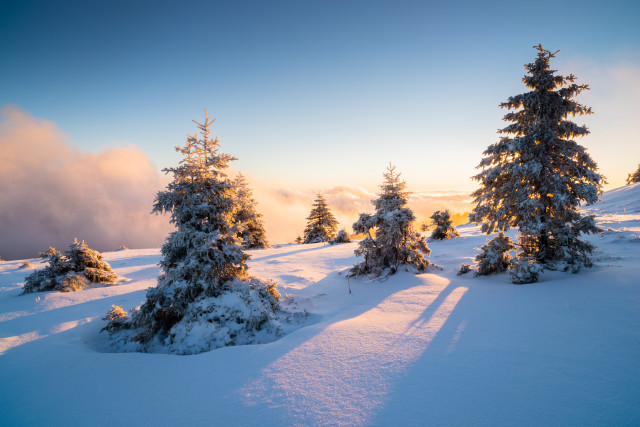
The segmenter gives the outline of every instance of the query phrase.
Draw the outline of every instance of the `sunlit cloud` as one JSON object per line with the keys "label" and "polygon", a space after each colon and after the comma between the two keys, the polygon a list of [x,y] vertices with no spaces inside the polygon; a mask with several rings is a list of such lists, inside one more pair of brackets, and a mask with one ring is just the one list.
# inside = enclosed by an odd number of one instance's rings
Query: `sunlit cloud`
{"label": "sunlit cloud", "polygon": [[73,146],[68,137],[52,122],[36,118],[13,105],[0,110],[0,192],[2,199],[0,206],[0,256],[6,259],[32,257],[52,246],[65,250],[75,237],[86,240],[91,246],[99,250],[113,250],[124,244],[131,248],[159,247],[172,228],[165,217],[150,214],[155,194],[165,186],[168,181],[141,150],[133,146],[104,149],[96,153],[83,151]]}

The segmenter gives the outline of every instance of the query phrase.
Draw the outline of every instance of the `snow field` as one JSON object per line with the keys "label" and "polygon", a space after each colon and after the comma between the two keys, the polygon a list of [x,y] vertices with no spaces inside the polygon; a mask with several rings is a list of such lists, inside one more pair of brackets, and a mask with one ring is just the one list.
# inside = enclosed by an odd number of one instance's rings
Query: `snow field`
{"label": "snow field", "polygon": [[[640,423],[640,191],[636,184],[607,193],[602,202],[586,209],[597,214],[598,225],[610,231],[588,238],[600,248],[595,266],[576,274],[546,271],[535,285],[511,285],[508,274],[487,277],[455,276],[460,263],[470,263],[487,237],[471,226],[458,227],[460,238],[430,242],[431,260],[442,267],[417,276],[402,271],[383,282],[345,279],[345,270],[356,262],[353,252],[358,243],[335,245],[286,245],[251,251],[250,274],[277,280],[282,295],[290,294],[311,313],[306,325],[269,344],[224,348],[192,356],[102,352],[104,316],[113,303],[127,310],[143,303],[146,288],[155,285],[160,255],[158,250],[128,250],[103,254],[117,273],[131,280],[114,286],[91,285],[80,292],[19,295],[24,277],[34,269],[19,269],[20,260],[0,263],[0,415],[3,425],[512,425],[636,425]],[[37,260],[31,260],[35,269],[44,266]]]}

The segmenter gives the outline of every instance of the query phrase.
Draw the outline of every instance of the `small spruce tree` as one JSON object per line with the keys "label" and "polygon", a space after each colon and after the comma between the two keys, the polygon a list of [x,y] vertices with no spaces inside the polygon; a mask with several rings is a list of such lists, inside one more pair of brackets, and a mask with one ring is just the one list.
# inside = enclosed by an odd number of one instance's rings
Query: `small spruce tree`
{"label": "small spruce tree", "polygon": [[545,268],[554,269],[561,266],[574,272],[585,266],[593,265],[590,256],[594,249],[593,245],[580,239],[580,234],[600,232],[592,216],[584,216],[579,212],[580,202],[592,203],[598,200],[604,178],[597,173],[597,166],[583,147],[575,142],[574,138],[587,135],[589,130],[568,120],[568,116],[591,114],[591,110],[572,99],[589,86],[575,84],[576,77],[556,75],[549,67],[550,59],[556,56],[539,45],[537,59],[525,67],[528,73],[523,79],[530,92],[511,97],[500,107],[512,110],[503,117],[510,124],[499,132],[502,136],[500,141],[488,147],[478,167],[484,170],[473,178],[481,183],[481,188],[473,193],[476,205],[469,220],[482,225],[482,231],[489,234],[497,230],[505,231],[513,227],[519,227],[519,258],[542,264]]}
{"label": "small spruce tree", "polygon": [[[366,237],[360,243],[354,254],[364,257],[364,261],[353,266],[348,273],[349,277],[364,275],[369,275],[375,277],[383,277],[395,273],[400,266],[405,266],[417,272],[424,272],[431,264],[425,257],[431,253],[424,238],[412,228],[415,218],[411,209],[407,207],[410,194],[406,189],[406,183],[400,179],[400,174],[395,172],[395,167],[390,165],[384,175],[384,182],[380,187],[380,192],[377,199],[372,201],[376,212],[372,215],[361,213],[357,222],[352,225],[355,233],[364,233]],[[375,232],[375,238],[371,233],[372,228]]]}
{"label": "small spruce tree", "polygon": [[452,224],[452,220],[450,218],[450,214],[448,210],[442,211],[437,211],[430,217],[432,220],[432,224],[436,226],[432,233],[430,237],[431,240],[441,240],[454,238],[459,236],[458,232]]}
{"label": "small spruce tree", "polygon": [[164,171],[173,174],[173,181],[156,196],[153,212],[170,213],[172,222],[178,229],[171,233],[162,248],[163,258],[160,263],[163,270],[156,287],[147,291],[146,300],[139,309],[108,314],[109,323],[103,329],[111,334],[111,344],[115,351],[153,351],[186,354],[197,353],[224,346],[262,342],[275,339],[283,333],[277,315],[286,313],[280,310],[279,295],[274,282],[265,282],[248,276],[246,262],[248,256],[243,252],[238,237],[238,228],[234,215],[237,211],[235,186],[225,173],[228,163],[236,158],[219,152],[219,138],[210,138],[210,125],[216,120],[209,120],[205,110],[205,120],[203,124],[194,121],[200,131],[200,137],[188,135],[185,145],[176,149],[184,156],[178,167],[169,168]]}
{"label": "small spruce tree", "polygon": [[252,197],[252,191],[249,187],[243,174],[239,173],[234,180],[236,203],[235,221],[238,228],[238,238],[241,240],[243,249],[259,249],[269,247],[261,214],[257,212],[256,202]]}
{"label": "small spruce tree", "polygon": [[640,182],[640,165],[639,163],[637,170],[634,172],[629,174],[626,181],[627,185],[629,185],[635,183]]}
{"label": "small spruce tree", "polygon": [[48,247],[50,248],[46,251],[42,252],[39,253],[39,258],[42,258],[47,259],[52,255],[56,253],[58,251],[54,248],[52,247]]}
{"label": "small spruce tree", "polygon": [[65,253],[61,253],[52,248],[48,252],[48,266],[41,270],[36,271],[26,277],[23,294],[53,290],[67,292],[81,290],[91,283],[98,283],[113,284],[117,282],[117,275],[103,258],[101,253],[90,248],[84,241],[79,243],[76,238]]}
{"label": "small spruce tree", "polygon": [[304,231],[304,244],[313,243],[327,242],[335,236],[338,224],[338,222],[328,206],[322,194],[318,193],[309,216],[307,219],[307,225]]}
{"label": "small spruce tree", "polygon": [[506,271],[510,266],[513,257],[509,254],[515,247],[511,239],[502,232],[481,247],[481,252],[474,258],[478,263],[475,275],[490,275]]}

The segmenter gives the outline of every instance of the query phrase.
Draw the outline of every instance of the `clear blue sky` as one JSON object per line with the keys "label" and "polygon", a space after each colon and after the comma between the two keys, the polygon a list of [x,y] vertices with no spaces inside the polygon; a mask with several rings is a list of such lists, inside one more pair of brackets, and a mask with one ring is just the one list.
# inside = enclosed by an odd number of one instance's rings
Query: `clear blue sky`
{"label": "clear blue sky", "polygon": [[[561,50],[555,65],[564,73],[572,72],[592,87],[591,98],[578,99],[596,110],[593,122],[578,117],[577,123],[587,123],[595,134],[582,140],[607,176],[616,183],[640,161],[640,142],[635,135],[634,123],[621,119],[615,130],[610,125],[617,96],[640,96],[640,1],[579,2],[557,1],[514,2],[381,1],[214,1],[192,2],[78,1],[4,1],[0,3],[0,105],[15,104],[34,115],[57,123],[80,148],[93,151],[122,144],[136,144],[161,168],[175,164],[179,159],[172,149],[195,129],[190,119],[202,119],[204,107],[218,120],[212,131],[222,139],[222,150],[241,158],[234,166],[272,185],[322,189],[333,185],[350,184],[375,188],[388,161],[396,164],[412,189],[469,189],[483,150],[497,139],[496,130],[504,125],[498,104],[510,96],[526,91],[522,83],[523,65],[536,56],[532,46],[541,42],[546,49]],[[640,117],[636,102],[628,102],[627,116]],[[617,165],[611,151],[629,151]],[[611,74],[622,80],[614,84],[607,80]]]}

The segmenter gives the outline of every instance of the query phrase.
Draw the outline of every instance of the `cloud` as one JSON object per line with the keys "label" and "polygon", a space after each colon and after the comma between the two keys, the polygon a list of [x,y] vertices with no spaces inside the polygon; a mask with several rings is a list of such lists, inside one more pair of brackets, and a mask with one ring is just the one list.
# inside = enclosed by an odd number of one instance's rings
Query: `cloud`
{"label": "cloud", "polygon": [[2,197],[0,204],[0,255],[6,259],[32,257],[51,246],[65,250],[75,237],[86,240],[90,246],[102,251],[115,249],[123,244],[131,248],[159,247],[172,229],[166,216],[150,215],[155,194],[165,186],[168,181],[141,150],[133,146],[105,149],[97,153],[82,151],[70,144],[68,137],[52,122],[36,118],[13,105],[0,110],[0,193]]}

